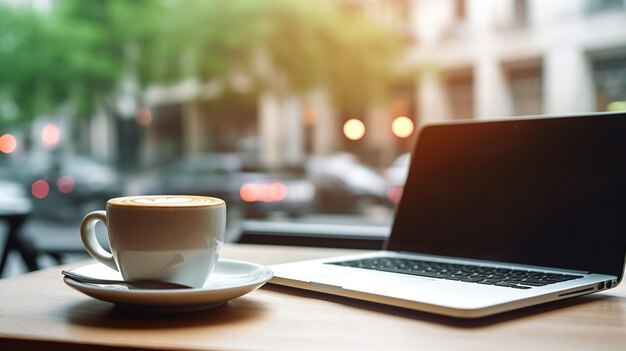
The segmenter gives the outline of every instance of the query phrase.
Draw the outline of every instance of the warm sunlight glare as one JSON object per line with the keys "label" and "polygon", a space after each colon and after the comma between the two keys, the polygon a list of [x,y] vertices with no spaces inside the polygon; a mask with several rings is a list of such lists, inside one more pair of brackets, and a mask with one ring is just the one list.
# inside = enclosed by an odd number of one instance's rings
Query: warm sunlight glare
{"label": "warm sunlight glare", "polygon": [[407,117],[403,116],[399,116],[393,120],[392,125],[392,131],[396,136],[401,138],[405,138],[409,136],[413,133],[414,129],[414,123]]}
{"label": "warm sunlight glare", "polygon": [[357,119],[351,119],[344,123],[343,130],[344,134],[348,139],[353,140],[359,140],[364,136],[365,132],[365,126],[363,122]]}

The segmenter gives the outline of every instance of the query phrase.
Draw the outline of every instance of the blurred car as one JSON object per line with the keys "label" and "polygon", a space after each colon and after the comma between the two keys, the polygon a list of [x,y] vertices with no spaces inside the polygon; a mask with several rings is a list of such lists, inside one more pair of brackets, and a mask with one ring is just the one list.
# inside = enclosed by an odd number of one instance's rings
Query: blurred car
{"label": "blurred car", "polygon": [[233,154],[208,154],[206,155],[192,155],[185,157],[161,170],[150,180],[146,180],[146,182],[138,192],[142,194],[170,194],[212,196],[221,198],[228,202],[238,199],[233,195],[238,193],[239,185],[234,176],[242,167],[240,158]]}
{"label": "blurred car", "polygon": [[142,194],[186,194],[218,197],[226,200],[229,211],[240,211],[245,218],[266,217],[275,212],[281,212],[291,216],[300,216],[312,210],[313,206],[315,193],[313,184],[300,174],[288,171],[269,171],[250,165],[246,165],[240,155],[227,153],[190,155],[171,165],[161,172]]}
{"label": "blurred car", "polygon": [[31,199],[29,198],[24,186],[21,184],[11,180],[5,179],[0,175],[0,210],[3,214],[22,213],[30,213],[32,206]]}
{"label": "blurred car", "polygon": [[33,205],[33,215],[49,218],[64,219],[73,219],[80,218],[88,212],[98,209],[103,209],[107,199],[122,195],[122,185],[118,176],[113,168],[82,156],[65,153],[36,152],[25,154],[13,155],[9,160],[10,167],[8,174],[12,179],[20,183],[29,190]]}
{"label": "blurred car", "polygon": [[401,198],[408,174],[408,170],[410,162],[410,153],[404,153],[397,157],[386,171],[386,175],[389,185],[387,192],[387,197],[389,201],[395,204],[399,203]]}
{"label": "blurred car", "polygon": [[306,214],[314,210],[315,196],[315,188],[313,182],[306,178],[303,170],[295,168],[284,169],[279,171],[268,171],[258,167],[245,167],[240,173],[242,183],[239,189],[239,196],[244,203],[245,216],[250,218],[267,216],[270,212],[281,212],[293,217],[298,217]]}
{"label": "blurred car", "polygon": [[355,155],[347,153],[340,153],[327,156],[315,156],[310,159],[307,166],[307,173],[316,185],[317,212],[326,213],[361,213],[371,205],[388,203],[386,194],[388,185],[386,179],[375,170],[358,161]]}

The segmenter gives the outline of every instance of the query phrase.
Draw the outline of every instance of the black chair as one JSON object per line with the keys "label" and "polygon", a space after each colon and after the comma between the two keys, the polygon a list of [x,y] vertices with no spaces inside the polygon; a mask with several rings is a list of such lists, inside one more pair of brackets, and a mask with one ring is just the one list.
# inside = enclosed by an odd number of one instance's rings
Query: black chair
{"label": "black chair", "polygon": [[30,214],[30,210],[26,211],[17,211],[13,209],[0,208],[0,219],[6,222],[8,229],[6,234],[4,246],[0,258],[0,277],[4,271],[9,254],[13,251],[15,251],[19,254],[30,271],[39,269],[36,258],[37,256],[36,250],[31,241],[23,238],[20,234],[22,230],[23,226]]}

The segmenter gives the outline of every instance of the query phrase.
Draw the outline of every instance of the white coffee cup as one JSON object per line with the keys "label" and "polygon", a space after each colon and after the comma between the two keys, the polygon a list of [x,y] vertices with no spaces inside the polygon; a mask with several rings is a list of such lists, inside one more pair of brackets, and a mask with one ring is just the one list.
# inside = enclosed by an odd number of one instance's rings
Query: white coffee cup
{"label": "white coffee cup", "polygon": [[[198,288],[203,286],[218,260],[221,247],[224,241],[226,214],[226,206],[223,200],[210,197],[175,195],[160,195],[158,196],[134,196],[115,198],[107,201],[106,211],[94,211],[84,217],[81,224],[81,238],[86,249],[94,259],[120,272],[125,280],[157,280],[183,284]],[[104,249],[97,240],[95,233],[95,224],[99,221],[106,225],[111,253]]]}

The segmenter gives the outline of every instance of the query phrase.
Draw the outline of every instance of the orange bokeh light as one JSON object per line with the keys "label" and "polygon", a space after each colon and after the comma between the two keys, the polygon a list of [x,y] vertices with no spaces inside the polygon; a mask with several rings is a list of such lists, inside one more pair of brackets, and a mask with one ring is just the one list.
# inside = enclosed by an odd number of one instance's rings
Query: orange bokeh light
{"label": "orange bokeh light", "polygon": [[274,202],[283,200],[287,195],[287,189],[285,185],[279,182],[275,182],[267,186],[267,192],[266,201],[270,202]]}
{"label": "orange bokeh light", "polygon": [[60,128],[55,125],[50,123],[45,125],[41,132],[41,136],[43,144],[48,147],[52,147],[58,144],[60,140]]}
{"label": "orange bokeh light", "polygon": [[407,117],[403,116],[399,116],[393,120],[392,125],[392,131],[396,136],[401,138],[405,138],[409,136],[413,133],[414,129],[414,124],[412,120]]}
{"label": "orange bokeh light", "polygon": [[276,202],[285,199],[287,195],[287,188],[282,182],[273,182],[271,183],[257,184],[249,183],[242,185],[240,189],[240,195],[241,199],[247,202]]}
{"label": "orange bokeh light", "polygon": [[351,140],[359,140],[364,136],[365,132],[365,126],[363,122],[357,119],[351,119],[344,123],[343,128],[344,135]]}
{"label": "orange bokeh light", "polygon": [[257,187],[253,184],[244,184],[240,189],[240,196],[243,200],[247,202],[251,202],[256,201],[259,196],[258,194]]}
{"label": "orange bokeh light", "polygon": [[7,153],[5,154],[11,153],[15,150],[17,146],[17,142],[15,137],[13,135],[9,134],[5,134],[1,136],[0,137],[0,152]]}

